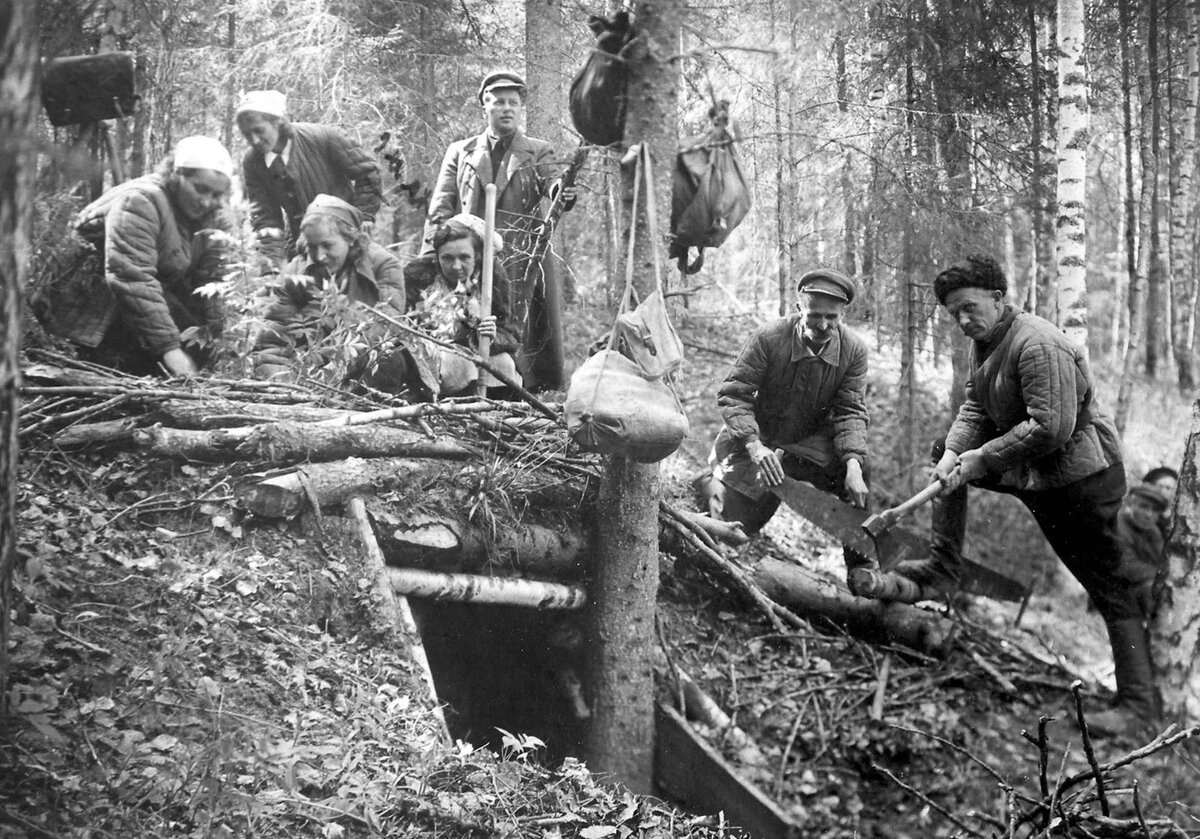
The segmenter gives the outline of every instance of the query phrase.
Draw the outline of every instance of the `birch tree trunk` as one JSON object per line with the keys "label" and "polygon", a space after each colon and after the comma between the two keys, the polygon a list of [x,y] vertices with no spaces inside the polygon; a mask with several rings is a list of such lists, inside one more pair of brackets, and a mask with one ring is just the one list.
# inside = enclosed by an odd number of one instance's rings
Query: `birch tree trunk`
{"label": "birch tree trunk", "polygon": [[1088,125],[1088,88],[1084,58],[1084,0],[1058,0],[1058,95],[1059,99],[1056,246],[1057,279],[1056,284],[1058,324],[1067,336],[1087,353],[1088,336],[1086,286],[1086,201]]}
{"label": "birch tree trunk", "polygon": [[1192,423],[1186,446],[1175,503],[1172,531],[1167,546],[1168,569],[1164,599],[1151,629],[1152,647],[1166,721],[1200,719],[1200,401],[1193,406]]}
{"label": "birch tree trunk", "polygon": [[1146,25],[1146,69],[1147,97],[1149,105],[1149,144],[1154,153],[1154,169],[1151,175],[1153,187],[1148,220],[1150,237],[1142,241],[1149,244],[1149,262],[1145,276],[1147,284],[1145,350],[1145,372],[1153,378],[1157,373],[1163,339],[1164,274],[1162,262],[1162,153],[1161,102],[1158,48],[1159,38],[1159,0],[1149,0],[1144,12]]}
{"label": "birch tree trunk", "polygon": [[16,522],[19,404],[18,387],[21,314],[21,291],[30,254],[33,176],[36,168],[35,138],[37,53],[36,0],[10,0],[0,6],[0,104],[0,697],[7,697],[9,616],[12,597],[12,574],[16,559]]}
{"label": "birch tree trunk", "polygon": [[[587,680],[588,700],[593,716],[585,751],[589,768],[616,780],[638,794],[651,791],[654,744],[654,700],[653,669],[656,658],[654,621],[659,572],[658,541],[659,467],[614,457],[607,461],[598,499],[589,595]],[[654,269],[669,230],[673,165],[678,143],[678,70],[671,58],[683,19],[683,0],[643,0],[636,5],[635,22],[640,34],[638,48],[632,59],[625,141],[644,144],[652,161],[652,191],[657,210],[655,228],[640,213],[633,270],[638,291],[644,299],[654,284]]]}
{"label": "birch tree trunk", "polygon": [[1181,133],[1177,173],[1172,198],[1172,223],[1170,248],[1173,284],[1173,301],[1171,330],[1177,368],[1177,381],[1181,392],[1189,394],[1195,389],[1196,382],[1189,335],[1192,288],[1196,284],[1193,246],[1190,233],[1192,216],[1191,209],[1195,200],[1194,173],[1196,162],[1196,126],[1200,96],[1200,31],[1198,31],[1200,0],[1190,0],[1184,13],[1186,24],[1186,68],[1187,78],[1183,126]]}

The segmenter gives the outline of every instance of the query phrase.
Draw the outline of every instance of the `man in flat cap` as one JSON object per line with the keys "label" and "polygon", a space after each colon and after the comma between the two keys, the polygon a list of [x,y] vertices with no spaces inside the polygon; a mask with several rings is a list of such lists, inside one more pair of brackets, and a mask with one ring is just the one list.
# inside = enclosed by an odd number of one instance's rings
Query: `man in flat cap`
{"label": "man in flat cap", "polygon": [[251,226],[259,238],[264,253],[276,263],[296,256],[300,221],[308,206],[318,194],[332,195],[354,205],[362,214],[368,231],[381,205],[381,171],[378,163],[355,141],[333,126],[288,121],[285,93],[273,90],[257,90],[244,93],[236,111],[237,127],[250,146],[243,159],[242,167],[245,190],[249,201]]}
{"label": "man in flat cap", "polygon": [[768,490],[782,483],[785,476],[808,482],[861,508],[868,502],[866,431],[868,420],[865,398],[868,350],[864,342],[841,321],[856,291],[853,281],[835,270],[819,269],[804,274],[798,284],[797,312],[758,328],[748,340],[717,394],[724,422],[708,459],[713,471],[696,483],[708,512],[727,521],[740,522],[748,534],[758,533],[776,511],[780,499]]}
{"label": "man in flat cap", "polygon": [[[461,212],[484,216],[484,186],[497,185],[496,228],[506,242],[504,262],[512,286],[513,322],[521,325],[523,339],[518,364],[526,387],[534,391],[561,388],[564,382],[561,313],[562,295],[553,255],[527,272],[535,232],[542,216],[541,204],[558,186],[559,167],[555,165],[555,154],[549,142],[526,136],[520,129],[526,87],[522,77],[510,71],[497,71],[486,75],[476,94],[488,124],[482,134],[452,143],[446,153],[431,197],[425,229],[425,252],[431,251],[432,236],[438,225]],[[573,188],[563,194],[568,209],[575,199]]]}

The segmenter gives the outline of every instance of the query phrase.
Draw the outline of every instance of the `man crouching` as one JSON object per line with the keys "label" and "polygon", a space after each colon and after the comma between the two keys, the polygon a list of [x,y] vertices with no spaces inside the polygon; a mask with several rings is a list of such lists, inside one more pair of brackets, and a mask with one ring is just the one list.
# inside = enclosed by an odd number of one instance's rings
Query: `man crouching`
{"label": "man crouching", "polygon": [[781,502],[768,488],[782,484],[785,476],[807,482],[864,509],[869,496],[866,439],[868,417],[865,402],[868,351],[864,341],[841,321],[856,292],[854,282],[838,272],[825,268],[807,272],[798,283],[797,313],[762,326],[750,337],[717,394],[724,421],[708,460],[713,470],[696,482],[703,504],[711,515],[730,522],[740,522],[747,534],[756,534],[770,520]]}

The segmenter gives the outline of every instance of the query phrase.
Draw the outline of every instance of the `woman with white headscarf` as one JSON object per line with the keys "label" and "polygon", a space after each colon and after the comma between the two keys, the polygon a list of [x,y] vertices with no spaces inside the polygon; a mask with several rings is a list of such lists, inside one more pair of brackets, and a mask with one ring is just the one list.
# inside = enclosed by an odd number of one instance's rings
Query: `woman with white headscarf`
{"label": "woman with white headscarf", "polygon": [[32,308],[49,331],[76,343],[81,357],[142,376],[164,371],[171,375],[195,374],[206,356],[202,342],[188,344],[183,335],[194,327],[220,331],[220,314],[216,299],[196,292],[221,277],[232,240],[226,204],[234,167],[229,153],[216,139],[194,135],[180,141],[154,173],[114,186],[78,214],[72,224],[88,257],[81,271],[65,272],[47,287],[36,291]]}
{"label": "woman with white headscarf", "polygon": [[355,141],[334,126],[288,120],[286,94],[273,90],[256,90],[243,93],[236,112],[236,125],[250,147],[243,158],[242,167],[246,195],[249,201],[251,226],[261,242],[264,253],[276,262],[297,256],[300,222],[311,202],[320,194],[331,195],[354,205],[362,215],[364,228],[369,231],[382,202],[381,170],[378,163]]}

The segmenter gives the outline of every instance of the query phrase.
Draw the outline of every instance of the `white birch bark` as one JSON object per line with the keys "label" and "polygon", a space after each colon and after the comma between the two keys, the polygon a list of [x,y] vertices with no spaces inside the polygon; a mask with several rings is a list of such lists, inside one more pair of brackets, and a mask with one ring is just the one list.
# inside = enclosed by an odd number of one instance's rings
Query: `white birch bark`
{"label": "white birch bark", "polygon": [[1057,312],[1058,325],[1071,340],[1086,350],[1087,336],[1085,191],[1087,174],[1086,155],[1088,140],[1088,91],[1086,70],[1083,59],[1085,29],[1083,0],[1058,0],[1057,8],[1058,78],[1059,113],[1058,139],[1057,214],[1056,220]]}

